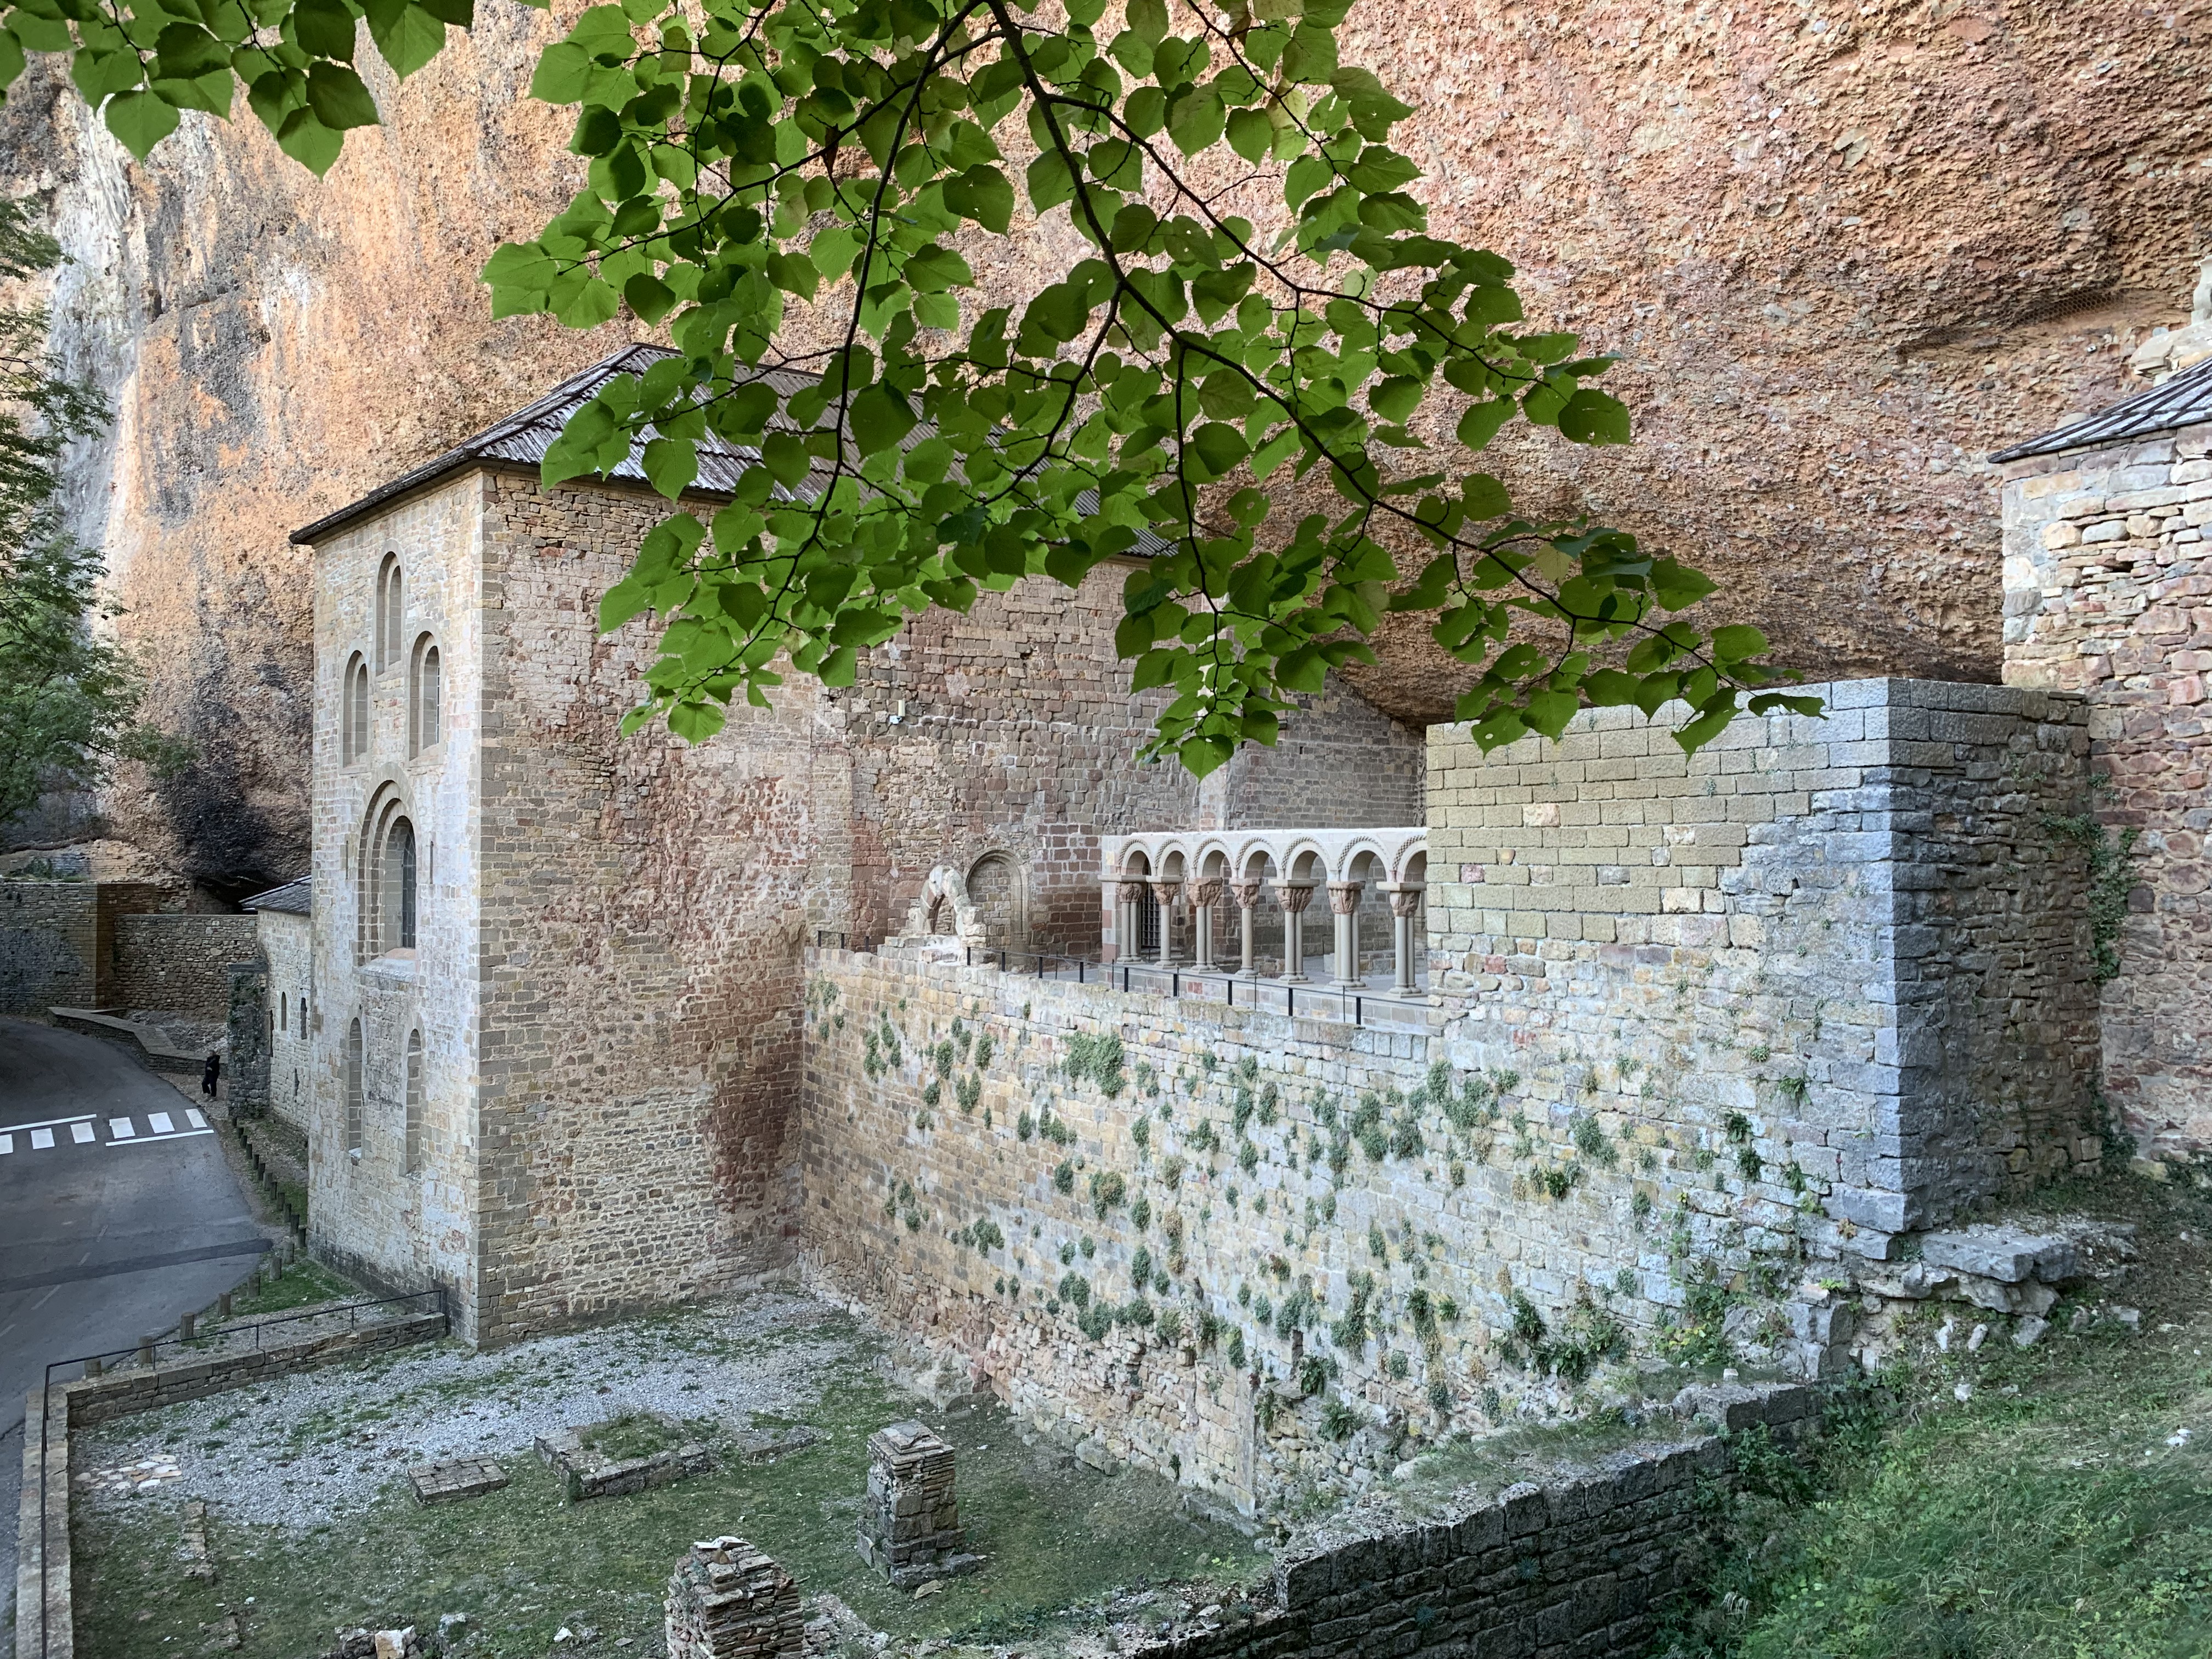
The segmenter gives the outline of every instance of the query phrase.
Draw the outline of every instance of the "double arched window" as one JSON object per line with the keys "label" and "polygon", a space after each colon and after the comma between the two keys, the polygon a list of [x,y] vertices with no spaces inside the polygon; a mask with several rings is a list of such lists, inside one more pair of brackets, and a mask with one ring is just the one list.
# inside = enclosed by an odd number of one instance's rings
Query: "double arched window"
{"label": "double arched window", "polygon": [[398,665],[402,661],[404,633],[404,578],[397,555],[387,553],[380,567],[375,592],[375,634],[374,643],[375,665],[379,672]]}
{"label": "double arched window", "polygon": [[348,661],[342,684],[340,740],[342,763],[351,764],[365,758],[368,753],[370,726],[370,672],[366,661],[358,653]]}
{"label": "double arched window", "polygon": [[432,635],[426,632],[417,639],[412,653],[409,690],[409,754],[418,755],[438,744],[442,738],[441,672],[440,651]]}

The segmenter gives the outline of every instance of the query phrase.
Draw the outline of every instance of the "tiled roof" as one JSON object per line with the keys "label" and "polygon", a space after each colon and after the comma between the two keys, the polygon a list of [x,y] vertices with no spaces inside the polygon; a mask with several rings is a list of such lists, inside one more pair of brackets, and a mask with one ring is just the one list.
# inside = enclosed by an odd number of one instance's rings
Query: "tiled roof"
{"label": "tiled roof", "polygon": [[312,915],[312,878],[302,877],[243,901],[240,908],[247,912],[274,911],[302,915]]}
{"label": "tiled roof", "polygon": [[2004,462],[2120,442],[2212,421],[2212,358],[2172,375],[2155,386],[2124,399],[2099,413],[1992,455],[1992,461]]}
{"label": "tiled roof", "polygon": [[[642,343],[627,346],[563,381],[535,403],[384,484],[346,507],[293,532],[293,544],[311,544],[392,499],[471,464],[492,461],[537,467],[574,410],[591,398],[607,380],[623,374],[641,374],[658,361],[677,355],[667,348]],[[704,494],[728,495],[746,467],[759,459],[757,449],[729,443],[710,433],[699,443],[699,469],[694,489]],[[781,404],[819,378],[805,371],[771,368],[758,376],[775,389]],[[639,483],[648,483],[642,466],[643,437],[610,476]],[[1130,554],[1150,557],[1167,550],[1168,544],[1141,530]],[[903,446],[909,448],[934,429],[925,422],[908,433]],[[1085,490],[1075,499],[1079,510],[1095,511],[1096,493]],[[771,423],[784,430],[800,431],[779,409]],[[825,465],[817,459],[811,470],[828,475]],[[776,495],[792,495],[778,484]]]}

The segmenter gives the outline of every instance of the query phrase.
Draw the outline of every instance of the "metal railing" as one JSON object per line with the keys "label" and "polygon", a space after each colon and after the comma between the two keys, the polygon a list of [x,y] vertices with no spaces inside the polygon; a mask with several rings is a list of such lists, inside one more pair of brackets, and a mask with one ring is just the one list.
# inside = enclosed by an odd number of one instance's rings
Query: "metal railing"
{"label": "metal railing", "polygon": [[843,931],[817,928],[816,940],[817,948],[827,948],[829,940],[833,938],[837,941],[836,948],[842,950],[858,950],[864,952],[873,952],[877,940],[873,935],[860,935],[860,944],[856,947],[850,942],[854,935]]}
{"label": "metal railing", "polygon": [[[178,1334],[143,1338],[133,1346],[50,1362],[46,1365],[41,1391],[40,1441],[37,1460],[40,1509],[39,1618],[40,1646],[37,1659],[46,1659],[51,1646],[50,1584],[52,1570],[48,1470],[54,1436],[55,1389],[76,1379],[58,1375],[78,1367],[82,1379],[102,1376],[111,1363],[136,1358],[149,1369],[157,1364],[161,1349],[203,1350],[216,1337],[239,1334],[244,1328],[238,1322],[200,1331],[189,1314],[180,1322]],[[307,1308],[252,1321],[254,1352],[260,1352],[264,1329],[346,1313],[348,1330],[356,1329],[361,1311],[403,1304],[429,1304],[419,1310],[438,1312],[447,1335],[451,1334],[451,1316],[447,1287],[441,1284],[420,1291]],[[61,1437],[65,1446],[70,1428],[64,1422]]]}

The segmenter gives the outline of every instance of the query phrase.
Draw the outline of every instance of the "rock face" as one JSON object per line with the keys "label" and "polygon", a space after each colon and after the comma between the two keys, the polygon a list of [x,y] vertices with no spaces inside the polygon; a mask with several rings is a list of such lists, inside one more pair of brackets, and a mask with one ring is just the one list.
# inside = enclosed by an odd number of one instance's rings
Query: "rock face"
{"label": "rock face", "polygon": [[[1401,134],[1441,232],[1493,246],[1519,263],[1531,313],[1624,356],[1613,384],[1638,415],[1635,447],[1589,453],[1536,434],[1513,439],[1494,463],[1534,507],[1589,509],[1708,568],[1731,585],[1724,609],[1769,628],[1785,657],[1827,678],[1890,672],[1994,681],[1999,656],[1998,532],[1986,453],[2130,390],[2125,360],[2158,326],[2185,320],[2211,203],[2212,42],[2148,11],[2080,13],[1994,0],[1878,3],[1829,14],[1769,0],[1726,9],[1606,3],[1555,15],[1498,0],[1418,1],[1354,12],[1344,56],[1372,65],[1421,109]],[[533,232],[574,185],[562,114],[523,99],[531,62],[554,21],[502,3],[445,58],[385,98],[389,125],[356,138],[324,185],[283,158],[258,128],[191,118],[148,167],[131,166],[52,80],[23,88],[0,113],[0,147],[15,187],[47,190],[74,265],[61,283],[62,345],[114,398],[117,425],[76,477],[75,521],[109,550],[127,633],[156,658],[161,713],[200,748],[197,770],[166,788],[121,777],[106,806],[118,832],[222,892],[267,884],[304,866],[309,582],[286,532],[433,453],[607,349],[626,325],[575,337],[542,319],[493,320],[473,273],[502,236]],[[1459,675],[1404,618],[1361,689],[1403,719],[1440,718]],[[994,247],[984,279],[1011,284],[1065,258],[1065,234]]]}

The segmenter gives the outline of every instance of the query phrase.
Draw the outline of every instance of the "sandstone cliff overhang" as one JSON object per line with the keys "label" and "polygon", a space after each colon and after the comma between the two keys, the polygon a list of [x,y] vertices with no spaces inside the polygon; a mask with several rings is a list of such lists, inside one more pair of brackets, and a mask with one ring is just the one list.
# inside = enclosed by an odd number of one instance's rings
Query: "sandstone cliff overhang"
{"label": "sandstone cliff overhang", "polygon": [[2207,359],[2144,392],[2124,399],[2096,414],[1991,455],[1992,462],[2004,463],[2073,450],[2097,447],[2212,422],[2212,359]]}
{"label": "sandstone cliff overhang", "polygon": [[[592,398],[610,380],[623,374],[641,374],[654,363],[678,354],[665,347],[640,343],[624,347],[561,383],[539,399],[428,461],[394,477],[350,504],[291,533],[294,545],[313,545],[395,499],[472,465],[506,465],[536,470],[575,410]],[[745,468],[759,459],[756,450],[732,445],[709,433],[699,444],[699,472],[691,492],[709,496],[729,495]],[[819,378],[804,371],[780,368],[763,370],[758,377],[771,385],[783,401]],[[650,486],[641,462],[645,439],[641,436],[607,477]],[[776,423],[796,431],[798,427],[779,416]]]}

